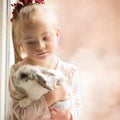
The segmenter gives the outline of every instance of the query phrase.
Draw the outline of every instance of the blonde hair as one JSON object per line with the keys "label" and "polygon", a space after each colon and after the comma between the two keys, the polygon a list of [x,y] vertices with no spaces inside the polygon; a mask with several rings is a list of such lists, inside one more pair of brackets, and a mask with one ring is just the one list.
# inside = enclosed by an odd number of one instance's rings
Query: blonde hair
{"label": "blonde hair", "polygon": [[43,18],[47,19],[55,25],[58,26],[58,22],[56,18],[56,16],[52,9],[50,9],[47,5],[43,4],[30,4],[24,7],[17,13],[16,18],[13,19],[12,26],[12,36],[14,51],[14,55],[15,63],[19,62],[19,61],[23,60],[22,56],[23,52],[23,49],[20,43],[21,37],[20,33],[21,29],[21,25],[22,26],[35,23],[37,20],[37,22],[41,19],[39,18],[45,17]]}

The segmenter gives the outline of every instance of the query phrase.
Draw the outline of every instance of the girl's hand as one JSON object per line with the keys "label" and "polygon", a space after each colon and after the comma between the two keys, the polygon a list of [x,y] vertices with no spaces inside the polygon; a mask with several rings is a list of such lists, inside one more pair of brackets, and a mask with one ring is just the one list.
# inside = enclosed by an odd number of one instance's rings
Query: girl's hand
{"label": "girl's hand", "polygon": [[50,111],[51,119],[52,120],[72,120],[72,117],[70,112],[69,111],[65,111],[58,108],[56,108],[48,110]]}
{"label": "girl's hand", "polygon": [[56,85],[56,84],[55,82],[54,89],[53,91],[50,91],[44,95],[46,99],[46,101],[48,105],[48,107],[52,105],[54,103],[60,100],[65,100],[69,98],[69,96],[68,96],[66,88],[65,89],[64,85]]}
{"label": "girl's hand", "polygon": [[67,90],[64,85],[56,85],[56,84],[55,82],[54,89],[52,92],[54,97],[56,101],[63,100],[65,100],[69,98],[68,93],[67,95]]}

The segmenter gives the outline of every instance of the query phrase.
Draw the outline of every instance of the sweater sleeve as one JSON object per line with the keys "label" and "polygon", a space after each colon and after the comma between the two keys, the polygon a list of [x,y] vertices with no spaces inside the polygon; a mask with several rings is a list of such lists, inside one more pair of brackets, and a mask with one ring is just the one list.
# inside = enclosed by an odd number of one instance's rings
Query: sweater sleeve
{"label": "sweater sleeve", "polygon": [[73,66],[69,74],[69,79],[71,82],[70,81],[71,85],[70,84],[71,88],[72,91],[75,104],[72,109],[71,111],[72,115],[72,120],[80,120],[81,110],[81,104],[80,89],[80,80],[79,73],[76,67],[74,66]]}
{"label": "sweater sleeve", "polygon": [[42,96],[39,100],[35,101],[29,106],[23,109],[24,108],[19,108],[21,107],[17,104],[19,103],[14,103],[13,106],[13,112],[17,119],[20,120],[38,120],[36,119],[45,120],[49,120],[50,118],[49,111],[48,113],[47,105],[45,101],[45,98],[43,97]]}
{"label": "sweater sleeve", "polygon": [[8,85],[9,85],[8,88],[9,86],[10,101],[9,105],[10,111],[8,112],[12,112],[10,114],[11,116],[9,117],[13,119],[10,120],[39,120],[37,119],[44,120],[49,120],[50,118],[50,116],[47,104],[44,96],[37,100],[33,102],[32,103],[32,104],[25,108],[21,108],[19,105],[19,100],[22,100],[25,96],[23,92],[19,91],[19,88],[18,90],[16,85],[15,87],[14,80],[13,81],[14,77],[15,70],[13,66],[12,65],[11,70],[10,77]]}

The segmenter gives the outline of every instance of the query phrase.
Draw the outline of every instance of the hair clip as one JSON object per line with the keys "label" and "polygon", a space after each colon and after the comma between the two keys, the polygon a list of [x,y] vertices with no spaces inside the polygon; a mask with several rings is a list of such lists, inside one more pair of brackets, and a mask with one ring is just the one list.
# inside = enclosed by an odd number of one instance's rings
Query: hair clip
{"label": "hair clip", "polygon": [[44,0],[18,0],[17,3],[11,4],[12,7],[14,7],[12,13],[12,18],[10,20],[12,23],[13,21],[16,17],[18,13],[21,9],[22,7],[26,6],[31,3],[35,4],[33,3],[41,4],[45,4]]}

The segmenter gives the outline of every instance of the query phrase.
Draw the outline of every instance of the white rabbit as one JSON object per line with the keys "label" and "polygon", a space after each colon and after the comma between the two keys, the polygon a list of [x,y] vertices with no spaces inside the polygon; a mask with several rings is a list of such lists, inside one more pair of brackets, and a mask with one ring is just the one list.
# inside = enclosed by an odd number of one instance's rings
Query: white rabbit
{"label": "white rabbit", "polygon": [[18,87],[25,92],[26,96],[24,99],[19,101],[20,106],[24,108],[31,104],[32,102],[38,99],[46,93],[51,90],[54,90],[54,85],[57,79],[57,84],[64,84],[64,85],[66,88],[67,92],[70,98],[64,101],[59,101],[55,103],[51,106],[49,107],[58,107],[64,110],[67,110],[71,108],[74,103],[73,96],[72,98],[72,93],[70,91],[70,87],[67,85],[65,76],[60,72],[55,70],[50,69],[37,66],[28,65],[24,65],[18,69],[15,74],[15,78],[14,80],[17,87]]}

